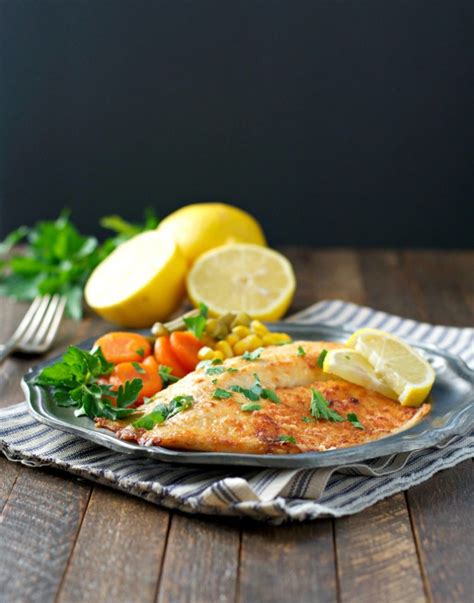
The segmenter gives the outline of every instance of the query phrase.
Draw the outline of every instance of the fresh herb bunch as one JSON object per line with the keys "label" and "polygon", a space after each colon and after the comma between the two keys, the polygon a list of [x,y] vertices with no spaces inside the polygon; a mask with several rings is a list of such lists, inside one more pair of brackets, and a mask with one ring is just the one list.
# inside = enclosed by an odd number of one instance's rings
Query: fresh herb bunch
{"label": "fresh herb bunch", "polygon": [[68,211],[64,210],[55,221],[40,221],[32,227],[23,226],[9,234],[0,246],[0,255],[3,256],[9,253],[15,245],[26,241],[26,250],[0,261],[0,295],[11,296],[23,301],[30,301],[38,295],[53,294],[59,293],[67,298],[66,311],[71,318],[81,319],[83,311],[83,289],[87,280],[93,269],[119,245],[138,233],[155,228],[159,221],[151,210],[146,210],[144,224],[130,224],[118,216],[107,216],[101,220],[101,225],[117,233],[100,245],[95,237],[82,235],[70,220]]}
{"label": "fresh herb bunch", "polygon": [[135,412],[135,408],[129,408],[136,400],[142,388],[143,383],[141,379],[134,379],[119,387],[117,391],[113,391],[111,385],[101,383],[100,378],[109,375],[113,369],[114,365],[106,360],[100,348],[90,352],[81,349],[74,346],[70,346],[60,361],[43,369],[35,380],[36,385],[51,387],[54,399],[59,406],[76,407],[75,416],[85,415],[93,419],[103,417],[114,420],[121,419]]}

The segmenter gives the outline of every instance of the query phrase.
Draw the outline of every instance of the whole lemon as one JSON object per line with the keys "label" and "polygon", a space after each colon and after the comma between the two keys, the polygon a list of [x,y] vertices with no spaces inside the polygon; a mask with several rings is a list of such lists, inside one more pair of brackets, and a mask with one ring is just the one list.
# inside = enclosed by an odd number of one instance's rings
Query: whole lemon
{"label": "whole lemon", "polygon": [[266,240],[260,224],[248,213],[237,207],[222,203],[198,203],[185,206],[168,215],[158,226],[158,231],[170,237],[177,243],[190,265],[203,253],[213,248],[229,243],[250,243],[265,246]]}

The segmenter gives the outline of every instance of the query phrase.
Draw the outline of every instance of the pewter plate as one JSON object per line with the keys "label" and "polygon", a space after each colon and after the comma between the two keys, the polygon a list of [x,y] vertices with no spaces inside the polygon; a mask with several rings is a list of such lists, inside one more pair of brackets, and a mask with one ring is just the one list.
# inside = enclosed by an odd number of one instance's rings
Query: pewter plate
{"label": "pewter plate", "polygon": [[[433,407],[429,415],[417,425],[401,433],[361,445],[327,451],[285,455],[273,454],[256,455],[252,454],[205,452],[193,452],[167,449],[159,446],[147,447],[119,440],[113,433],[95,427],[94,422],[86,417],[74,417],[74,409],[56,406],[48,389],[34,385],[33,381],[42,368],[55,362],[58,358],[53,359],[39,365],[27,373],[22,381],[22,387],[26,395],[29,412],[39,421],[57,429],[72,433],[115,451],[138,456],[148,456],[160,461],[184,464],[229,465],[283,468],[314,468],[359,462],[372,458],[434,446],[455,435],[463,434],[474,427],[474,372],[461,359],[448,354],[435,347],[411,342],[432,365],[436,372],[436,379],[432,392]],[[311,340],[345,341],[349,333],[343,329],[322,324],[272,323],[269,327],[273,330],[288,332],[294,339]],[[94,340],[88,339],[78,346],[89,350]]]}

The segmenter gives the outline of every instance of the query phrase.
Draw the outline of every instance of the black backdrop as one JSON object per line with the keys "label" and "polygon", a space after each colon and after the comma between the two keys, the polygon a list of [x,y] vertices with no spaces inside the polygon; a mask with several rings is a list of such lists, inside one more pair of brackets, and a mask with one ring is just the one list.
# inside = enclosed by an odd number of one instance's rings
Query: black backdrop
{"label": "black backdrop", "polygon": [[473,63],[474,2],[467,1],[405,0],[292,0],[127,0],[0,0],[0,235],[21,223],[55,215],[64,204],[72,208],[75,221],[85,230],[98,232],[97,217],[114,211],[136,219],[144,205],[151,204],[163,215],[183,203],[204,200],[228,200],[252,211],[262,222],[272,242],[323,245],[380,245],[471,246],[474,198],[474,98]]}

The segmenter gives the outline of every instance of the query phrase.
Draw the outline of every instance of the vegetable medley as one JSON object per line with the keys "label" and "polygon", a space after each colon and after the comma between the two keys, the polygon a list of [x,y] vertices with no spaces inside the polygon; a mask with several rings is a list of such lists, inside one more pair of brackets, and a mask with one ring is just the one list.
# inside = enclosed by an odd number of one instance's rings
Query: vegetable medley
{"label": "vegetable medley", "polygon": [[[257,358],[264,346],[289,343],[291,339],[286,333],[271,333],[264,324],[244,314],[229,314],[216,318],[207,318],[207,309],[202,303],[200,308],[170,323],[154,325],[151,337],[136,333],[119,331],[107,333],[98,339],[90,352],[71,346],[60,361],[42,370],[35,383],[51,387],[55,401],[62,406],[74,406],[76,416],[85,415],[91,418],[103,417],[114,420],[125,418],[135,412],[135,408],[146,402],[165,387],[175,382],[202,365],[222,363],[225,358],[241,355],[249,359]],[[187,407],[181,400],[174,412],[179,412]]]}

